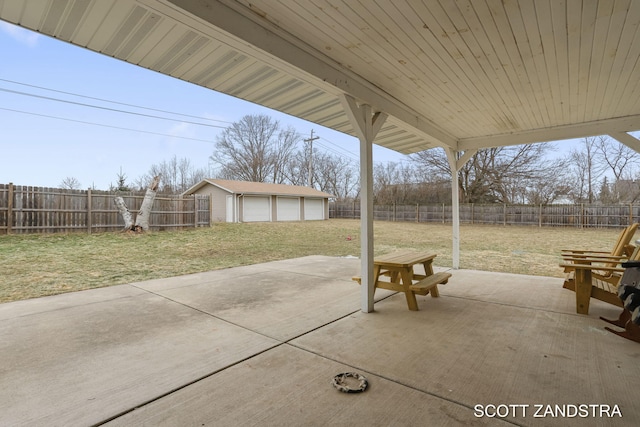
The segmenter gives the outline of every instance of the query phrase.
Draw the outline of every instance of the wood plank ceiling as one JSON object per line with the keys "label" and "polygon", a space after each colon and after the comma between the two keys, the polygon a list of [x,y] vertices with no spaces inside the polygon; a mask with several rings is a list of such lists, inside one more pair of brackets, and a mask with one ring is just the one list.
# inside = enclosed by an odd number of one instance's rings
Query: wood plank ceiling
{"label": "wood plank ceiling", "polygon": [[239,0],[0,0],[1,19],[132,63],[314,122],[350,134],[354,133],[339,101],[343,92],[390,116],[374,142],[405,154],[439,146],[447,146],[458,151],[487,147],[610,134],[640,152],[640,142],[626,133],[640,129],[640,0]]}

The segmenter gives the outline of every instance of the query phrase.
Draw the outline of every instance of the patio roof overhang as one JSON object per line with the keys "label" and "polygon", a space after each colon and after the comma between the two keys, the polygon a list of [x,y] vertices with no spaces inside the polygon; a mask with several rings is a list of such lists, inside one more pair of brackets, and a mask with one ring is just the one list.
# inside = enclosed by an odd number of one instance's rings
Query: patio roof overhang
{"label": "patio roof overhang", "polygon": [[[174,77],[283,112],[360,138],[363,205],[370,204],[371,143],[407,154],[443,146],[453,170],[460,166],[476,149],[607,134],[640,152],[640,141],[628,133],[640,129],[640,2],[632,0],[478,0],[412,0],[355,2],[347,0],[34,0],[5,0],[0,3],[0,19]],[[372,243],[363,241],[363,270],[371,270]],[[363,236],[372,236],[372,225],[363,208]],[[454,268],[456,263],[458,225],[454,217]],[[454,213],[457,187],[454,174]]]}
{"label": "patio roof overhang", "polygon": [[[374,143],[407,154],[438,146],[461,151],[478,148],[574,138],[599,134],[620,134],[640,129],[640,3],[631,0],[569,1],[404,1],[290,0],[286,1],[248,0],[195,1],[191,0],[6,0],[0,4],[1,19],[116,58],[320,124],[351,135],[357,135],[338,98],[342,93],[389,115]],[[629,146],[640,148],[638,140],[622,137]]]}

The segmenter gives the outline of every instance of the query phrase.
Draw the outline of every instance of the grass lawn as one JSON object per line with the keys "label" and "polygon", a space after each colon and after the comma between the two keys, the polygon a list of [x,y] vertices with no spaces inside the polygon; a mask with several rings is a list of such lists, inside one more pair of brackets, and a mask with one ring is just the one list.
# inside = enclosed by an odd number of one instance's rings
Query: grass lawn
{"label": "grass lawn", "polygon": [[[0,302],[5,302],[113,285],[310,255],[360,256],[359,221],[335,219],[326,221],[283,223],[216,224],[212,227],[170,232],[153,232],[141,235],[133,235],[124,233],[28,235],[0,235]],[[559,250],[565,248],[609,249],[615,241],[620,229],[588,229],[461,225],[461,268],[514,273],[562,277],[559,262]],[[440,266],[451,266],[451,224],[375,222],[375,254],[387,253],[400,248],[432,251],[439,254],[434,263]]]}

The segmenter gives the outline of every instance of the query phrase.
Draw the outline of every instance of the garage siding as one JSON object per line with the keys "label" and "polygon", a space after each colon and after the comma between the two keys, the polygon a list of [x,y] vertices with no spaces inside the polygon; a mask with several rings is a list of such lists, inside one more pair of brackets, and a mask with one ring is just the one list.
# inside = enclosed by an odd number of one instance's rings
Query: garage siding
{"label": "garage siding", "polygon": [[184,193],[187,195],[196,194],[211,195],[211,222],[259,222],[282,221],[320,220],[329,219],[328,204],[328,199],[331,195],[311,188],[291,185],[215,179],[205,179]]}

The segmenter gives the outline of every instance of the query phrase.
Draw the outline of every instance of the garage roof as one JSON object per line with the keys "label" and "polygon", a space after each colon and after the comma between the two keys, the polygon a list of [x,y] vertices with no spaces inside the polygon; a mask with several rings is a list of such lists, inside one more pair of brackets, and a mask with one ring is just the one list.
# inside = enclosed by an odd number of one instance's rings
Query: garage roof
{"label": "garage roof", "polygon": [[628,0],[366,0],[222,0],[218,1],[166,0],[0,0],[1,19],[144,67],[354,135],[354,131],[339,99],[345,93],[389,116],[374,142],[405,154],[440,146],[462,151],[478,148],[610,134],[640,152],[640,142],[626,133],[640,129],[640,1]]}
{"label": "garage roof", "polygon": [[216,179],[205,179],[187,190],[184,194],[192,194],[208,184],[215,186],[230,193],[236,194],[257,195],[266,195],[289,196],[302,197],[331,198],[335,196],[309,187],[280,184],[264,183],[244,181],[240,181]]}

